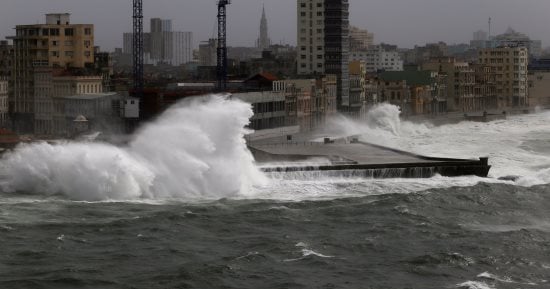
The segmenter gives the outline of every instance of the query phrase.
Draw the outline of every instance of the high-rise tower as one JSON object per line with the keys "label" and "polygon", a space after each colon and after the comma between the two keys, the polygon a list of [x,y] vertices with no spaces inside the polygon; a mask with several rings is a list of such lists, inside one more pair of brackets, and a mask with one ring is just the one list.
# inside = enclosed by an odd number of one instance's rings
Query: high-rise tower
{"label": "high-rise tower", "polygon": [[260,26],[260,35],[257,41],[257,48],[264,50],[269,48],[271,44],[271,41],[268,34],[268,25],[265,11],[265,7],[264,5],[262,12],[262,14]]}
{"label": "high-rise tower", "polygon": [[347,112],[350,105],[349,92],[349,0],[297,0],[297,13],[298,19],[297,23],[298,63],[297,71],[299,75],[317,75],[332,74],[337,76],[337,101],[338,109],[342,112]]}

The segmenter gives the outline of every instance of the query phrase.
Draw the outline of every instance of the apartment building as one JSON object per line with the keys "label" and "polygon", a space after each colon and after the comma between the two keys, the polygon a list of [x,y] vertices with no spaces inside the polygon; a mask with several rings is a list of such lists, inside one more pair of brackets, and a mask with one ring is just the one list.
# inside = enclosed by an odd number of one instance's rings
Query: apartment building
{"label": "apartment building", "polygon": [[529,56],[528,49],[524,47],[499,47],[495,48],[483,49],[479,51],[479,63],[488,67],[491,76],[495,82],[498,108],[520,107],[529,105],[528,98],[528,63]]}
{"label": "apartment building", "polygon": [[350,106],[349,93],[349,69],[348,65],[349,55],[349,5],[348,0],[297,0],[297,14],[298,18],[297,33],[298,52],[297,65],[298,63],[297,71],[299,76],[333,74],[337,76],[337,104],[340,111],[347,112]]}
{"label": "apartment building", "polygon": [[70,14],[46,14],[46,24],[24,25],[16,25],[16,35],[8,38],[13,39],[14,57],[11,82],[13,92],[9,99],[10,110],[14,128],[17,132],[32,133],[34,129],[35,89],[34,82],[35,78],[34,74],[36,69],[46,67],[72,67],[82,68],[94,63],[94,26],[90,24],[70,24]]}
{"label": "apartment building", "polygon": [[403,71],[404,67],[404,63],[398,51],[389,51],[385,50],[382,46],[378,45],[372,45],[366,50],[352,50],[350,53],[350,61],[362,61],[365,63],[367,72],[388,71]]}
{"label": "apartment building", "polygon": [[459,111],[463,112],[480,111],[486,109],[483,99],[483,95],[476,94],[476,70],[469,63],[458,60],[452,57],[440,57],[438,58],[434,58],[422,64],[422,69],[432,71],[446,76],[447,98],[448,98],[447,107],[448,111]]}

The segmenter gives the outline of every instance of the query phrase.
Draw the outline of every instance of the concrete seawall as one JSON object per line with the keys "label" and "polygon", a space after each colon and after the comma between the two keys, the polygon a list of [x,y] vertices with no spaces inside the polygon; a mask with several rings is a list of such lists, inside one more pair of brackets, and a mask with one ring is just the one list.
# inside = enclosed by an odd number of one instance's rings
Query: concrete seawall
{"label": "concrete seawall", "polygon": [[453,177],[471,175],[482,177],[487,177],[491,167],[488,163],[488,158],[470,159],[435,158],[420,155],[359,141],[355,139],[340,139],[336,140],[325,140],[326,143],[314,142],[250,145],[249,148],[265,173],[322,172],[340,172],[357,177],[376,178],[429,178],[438,174],[444,176]]}

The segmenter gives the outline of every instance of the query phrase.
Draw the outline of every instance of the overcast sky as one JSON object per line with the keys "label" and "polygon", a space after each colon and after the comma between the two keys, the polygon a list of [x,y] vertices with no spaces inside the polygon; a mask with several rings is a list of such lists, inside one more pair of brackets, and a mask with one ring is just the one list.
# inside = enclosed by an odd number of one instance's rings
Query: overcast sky
{"label": "overcast sky", "polygon": [[[441,40],[449,44],[468,42],[472,37],[473,32],[480,29],[487,30],[489,16],[493,19],[493,33],[503,33],[509,25],[516,30],[530,35],[532,39],[542,39],[544,47],[550,45],[550,0],[350,0],[351,24],[375,32],[375,41],[396,44],[402,47],[411,47]],[[73,23],[91,23],[96,25],[96,44],[107,50],[122,46],[122,33],[131,31],[132,0],[0,0],[0,38],[12,35],[15,25],[44,23],[44,13],[71,12]],[[253,46],[258,35],[262,4],[265,4],[272,42],[296,44],[296,0],[233,0],[228,9],[229,16],[228,23],[229,45]],[[215,0],[144,0],[145,31],[149,31],[149,19],[157,17],[173,20],[173,30],[194,32],[195,45],[212,36],[215,30],[217,8]]]}

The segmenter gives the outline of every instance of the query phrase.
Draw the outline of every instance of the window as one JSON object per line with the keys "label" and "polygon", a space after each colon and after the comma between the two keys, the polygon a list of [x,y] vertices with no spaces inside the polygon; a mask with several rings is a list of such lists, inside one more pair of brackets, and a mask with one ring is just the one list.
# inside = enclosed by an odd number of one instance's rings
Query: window
{"label": "window", "polygon": [[52,46],[58,46],[58,41],[52,41]]}
{"label": "window", "polygon": [[50,30],[50,35],[53,36],[59,36],[60,34],[60,29],[53,28],[51,29]]}
{"label": "window", "polygon": [[59,52],[57,51],[53,51],[52,50],[51,55],[55,57],[59,57]]}
{"label": "window", "polygon": [[65,56],[71,57],[75,54],[74,53],[73,51],[65,51]]}
{"label": "window", "polygon": [[91,52],[89,51],[85,51],[84,55],[87,57],[90,57],[91,56]]}
{"label": "window", "polygon": [[301,5],[301,8],[306,8],[306,3],[301,3],[300,7]]}
{"label": "window", "polygon": [[74,29],[72,28],[66,28],[65,31],[65,36],[74,36]]}
{"label": "window", "polygon": [[91,41],[87,40],[85,40],[84,43],[85,47],[90,47],[91,43]]}
{"label": "window", "polygon": [[306,12],[301,12],[301,14],[300,14],[302,17],[306,17]]}
{"label": "window", "polygon": [[65,46],[73,46],[74,45],[73,41],[65,41],[64,45],[65,43]]}
{"label": "window", "polygon": [[84,34],[87,35],[91,35],[92,33],[92,29],[90,28],[85,28],[84,30]]}

